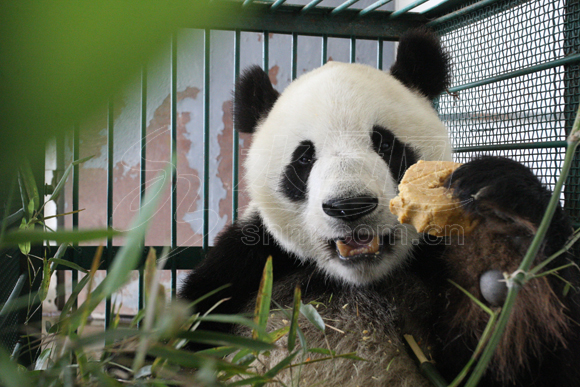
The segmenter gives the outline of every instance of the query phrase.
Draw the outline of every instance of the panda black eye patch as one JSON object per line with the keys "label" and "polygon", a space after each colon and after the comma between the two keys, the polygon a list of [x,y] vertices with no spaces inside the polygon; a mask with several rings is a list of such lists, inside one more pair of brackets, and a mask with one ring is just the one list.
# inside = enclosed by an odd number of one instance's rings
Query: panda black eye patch
{"label": "panda black eye patch", "polygon": [[307,182],[310,172],[315,162],[315,149],[314,144],[310,141],[302,141],[294,151],[292,155],[291,162],[285,168],[280,183],[280,189],[286,197],[293,201],[302,201],[306,199]]}
{"label": "panda black eye patch", "polygon": [[371,136],[373,148],[383,159],[387,164],[393,177],[399,182],[400,182],[407,168],[418,161],[418,157],[416,153],[412,148],[401,141],[390,131],[380,126],[374,125]]}

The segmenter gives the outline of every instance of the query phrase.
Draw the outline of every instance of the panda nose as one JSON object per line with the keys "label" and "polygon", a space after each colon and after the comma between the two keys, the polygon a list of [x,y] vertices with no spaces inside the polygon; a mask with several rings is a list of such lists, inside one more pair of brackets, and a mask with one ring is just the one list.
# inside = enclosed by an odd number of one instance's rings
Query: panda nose
{"label": "panda nose", "polygon": [[357,197],[334,199],[328,201],[322,204],[323,210],[329,216],[347,221],[354,221],[375,210],[378,204],[378,198],[367,196],[361,196]]}

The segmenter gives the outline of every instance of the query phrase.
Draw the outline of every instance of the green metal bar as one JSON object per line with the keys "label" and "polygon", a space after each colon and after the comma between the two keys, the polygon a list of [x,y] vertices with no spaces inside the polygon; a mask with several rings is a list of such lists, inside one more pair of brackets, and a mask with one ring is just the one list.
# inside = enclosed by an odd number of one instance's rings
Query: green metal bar
{"label": "green metal bar", "polygon": [[417,7],[422,4],[430,0],[418,0],[414,2],[401,9],[394,12],[389,16],[389,19],[394,19],[406,13],[410,10]]}
{"label": "green metal bar", "polygon": [[358,2],[360,0],[347,0],[342,4],[332,10],[330,14],[335,15],[343,11],[352,5]]}
{"label": "green metal bar", "polygon": [[263,68],[266,73],[270,72],[269,71],[269,35],[268,31],[264,31],[263,34]]}
{"label": "green metal bar", "polygon": [[291,65],[291,78],[292,80],[296,79],[297,73],[297,56],[298,40],[298,36],[295,32],[292,35],[292,44]]}
{"label": "green metal bar", "polygon": [[383,70],[383,55],[384,49],[383,44],[383,40],[379,38],[377,41],[377,69],[382,70]]}
{"label": "green metal bar", "polygon": [[285,3],[286,0],[276,0],[273,4],[272,3],[271,10],[275,10],[279,7],[284,3]]}
{"label": "green metal bar", "polygon": [[468,14],[472,12],[493,4],[500,0],[483,0],[473,4],[469,6],[465,7],[453,12],[449,13],[444,16],[438,18],[431,21],[426,24],[427,26],[432,28],[455,18]]}
{"label": "green metal bar", "polygon": [[254,0],[244,0],[243,4],[241,5],[244,7],[245,7],[251,4]]}
{"label": "green metal bar", "polygon": [[324,35],[322,37],[322,44],[321,61],[321,65],[323,65],[327,63],[328,53],[328,36]]}
{"label": "green metal bar", "polygon": [[359,12],[359,16],[363,16],[376,9],[394,0],[380,0],[368,6]]}
{"label": "green metal bar", "polygon": [[[235,119],[234,121],[232,147],[233,149],[232,164],[232,223],[237,220],[238,203],[239,165],[239,135],[235,127]],[[239,79],[240,69],[240,49],[241,35],[240,30],[236,30],[234,40],[234,81],[236,86]]]}
{"label": "green metal bar", "polygon": [[207,251],[209,247],[209,169],[210,147],[210,30],[206,29],[204,32],[204,69],[203,96],[203,120],[204,134],[203,138],[204,142],[204,160],[203,201],[204,205],[203,224],[203,239],[202,246],[205,251]]}
{"label": "green metal bar", "polygon": [[[111,229],[113,226],[113,207],[114,159],[114,106],[113,97],[110,97],[108,104],[107,116],[108,120],[107,127],[107,144],[108,148],[107,157],[108,161],[107,170],[107,228]],[[111,321],[111,297],[107,297],[105,303],[105,329],[109,328]],[[112,250],[113,242],[112,238],[107,238],[107,253],[106,258],[108,267],[110,266],[113,259]]]}
{"label": "green metal bar", "polygon": [[493,77],[470,83],[450,88],[448,92],[452,93],[497,82],[545,70],[572,63],[580,62],[580,54],[575,54],[563,58],[537,65]]}
{"label": "green metal bar", "polygon": [[[72,180],[73,184],[72,191],[72,211],[73,209],[72,222],[73,230],[78,229],[79,223],[79,178],[80,164],[73,165],[73,172]],[[73,142],[72,146],[73,160],[80,160],[79,152],[80,142],[79,135],[80,137],[80,126],[77,122],[73,127]],[[74,289],[78,282],[78,271],[73,269],[71,277],[72,289]],[[78,248],[78,243],[74,242],[72,251],[74,251],[73,262],[77,264],[78,254],[77,252]],[[73,309],[77,310],[78,304],[78,300],[76,297],[73,303]]]}
{"label": "green metal bar", "polygon": [[485,145],[481,146],[475,146],[455,148],[453,150],[454,153],[469,152],[484,151],[507,150],[533,149],[556,148],[567,148],[567,141],[552,141],[550,142],[522,143],[506,144]]}
{"label": "green metal bar", "polygon": [[409,13],[388,23],[384,23],[386,18],[392,12],[376,10],[368,14],[363,18],[358,17],[360,9],[346,9],[339,13],[331,14],[329,8],[310,8],[308,12],[300,12],[307,8],[301,5],[284,4],[277,12],[272,12],[270,8],[271,4],[255,3],[247,10],[242,8],[238,2],[213,1],[220,6],[220,17],[203,20],[197,20],[193,23],[184,25],[179,27],[202,29],[237,30],[259,33],[267,29],[270,33],[280,33],[285,34],[296,33],[300,35],[315,36],[328,35],[329,37],[348,38],[354,36],[358,39],[374,39],[381,38],[391,41],[397,41],[402,34],[411,28],[416,28],[424,25],[427,20],[422,14]]}
{"label": "green metal bar", "polygon": [[306,13],[307,12],[313,8],[318,4],[324,0],[314,0],[304,6],[301,10],[302,13]]}
{"label": "green metal bar", "polygon": [[351,37],[350,48],[350,63],[355,63],[356,61],[356,39],[355,37]]}
{"label": "green metal bar", "polygon": [[[141,114],[140,121],[141,131],[140,164],[140,195],[139,200],[141,209],[143,207],[146,188],[146,158],[147,136],[147,65],[142,66],[141,79]],[[143,266],[139,266],[139,276],[138,287],[139,291],[138,300],[138,306],[139,310],[144,309],[144,273]]]}
{"label": "green metal bar", "polygon": [[[177,225],[176,221],[177,213],[177,33],[172,34],[171,49],[171,84],[170,88],[171,100],[171,125],[170,129],[171,133],[171,162],[175,162],[176,164],[172,174],[171,183],[171,250],[177,248]],[[171,259],[171,295],[172,299],[176,299],[177,279],[177,274],[175,261]]]}

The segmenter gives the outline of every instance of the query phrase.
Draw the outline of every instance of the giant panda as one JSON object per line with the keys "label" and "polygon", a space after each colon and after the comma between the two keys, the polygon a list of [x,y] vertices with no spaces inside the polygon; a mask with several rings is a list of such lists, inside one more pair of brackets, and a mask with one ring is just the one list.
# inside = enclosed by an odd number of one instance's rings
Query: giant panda
{"label": "giant panda", "polygon": [[[389,210],[389,202],[397,193],[397,186],[407,168],[419,160],[452,160],[448,134],[433,107],[432,100],[446,89],[450,80],[449,59],[435,34],[423,29],[401,36],[396,61],[388,73],[364,65],[331,62],[296,79],[279,95],[263,70],[254,66],[242,74],[234,95],[234,117],[237,130],[254,135],[245,166],[250,205],[242,217],[219,234],[206,259],[184,279],[179,296],[192,301],[225,284],[232,285],[196,305],[201,313],[227,297],[213,312],[230,314],[252,311],[266,258],[273,257],[273,299],[283,306],[291,305],[295,286],[300,285],[304,303],[315,302],[328,328],[325,335],[306,324],[301,324],[310,347],[331,348],[338,353],[355,352],[367,361],[343,359],[307,366],[299,373],[300,385],[347,386],[429,386],[403,343],[402,334],[413,334],[444,376],[450,382],[471,357],[489,316],[448,280],[456,282],[492,308],[502,305],[506,284],[493,278],[498,273],[516,270],[541,219],[550,194],[529,169],[514,161],[496,157],[478,158],[458,168],[447,183],[469,212],[480,220],[480,225],[471,235],[455,239],[430,237],[400,223]],[[533,280],[521,291],[502,342],[480,386],[575,386],[580,378],[579,311],[576,268],[568,268],[555,275]],[[573,230],[563,210],[558,208],[537,261],[545,259],[562,247]],[[288,354],[281,350],[262,360],[267,368]],[[205,323],[204,328],[219,331],[237,331],[229,325]],[[564,253],[548,267],[555,268],[569,263],[570,255]],[[492,292],[481,291],[481,285],[491,286]],[[272,329],[285,322],[273,319]],[[284,382],[297,375],[286,374]],[[567,292],[565,279],[573,288]]]}

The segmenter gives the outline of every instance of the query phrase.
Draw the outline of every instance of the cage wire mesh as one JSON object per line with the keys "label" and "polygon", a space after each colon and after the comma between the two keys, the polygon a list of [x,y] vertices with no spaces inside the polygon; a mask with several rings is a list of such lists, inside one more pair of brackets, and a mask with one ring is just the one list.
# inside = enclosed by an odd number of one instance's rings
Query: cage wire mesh
{"label": "cage wire mesh", "polygon": [[[3,306],[10,296],[18,280],[20,272],[20,263],[18,258],[7,258],[3,260],[3,269],[0,273],[0,305]],[[0,327],[2,328],[0,331],[0,347],[6,348],[11,351],[18,340],[19,336],[20,313],[16,312],[10,312],[0,318]],[[14,250],[6,253],[17,257],[17,251]]]}
{"label": "cage wire mesh", "polygon": [[[535,0],[531,1],[499,1],[435,26],[453,59],[453,83],[450,94],[441,95],[439,102],[439,113],[449,130],[457,161],[465,162],[477,155],[488,154],[510,157],[530,167],[549,188],[553,188],[564,160],[566,133],[570,130],[578,104],[578,65],[573,62],[560,63],[578,53],[579,19],[578,1]],[[573,216],[575,223],[579,222],[579,172],[575,166],[562,197],[569,213]]]}

